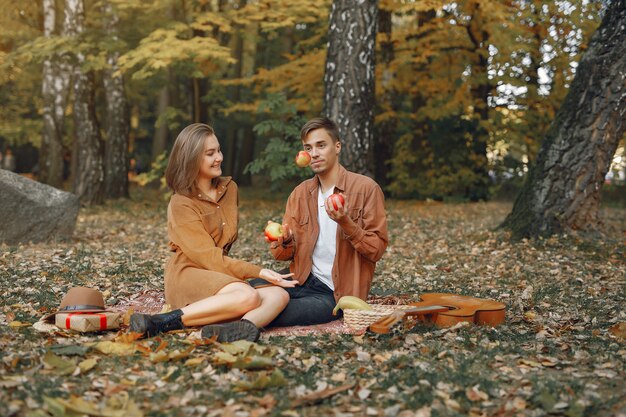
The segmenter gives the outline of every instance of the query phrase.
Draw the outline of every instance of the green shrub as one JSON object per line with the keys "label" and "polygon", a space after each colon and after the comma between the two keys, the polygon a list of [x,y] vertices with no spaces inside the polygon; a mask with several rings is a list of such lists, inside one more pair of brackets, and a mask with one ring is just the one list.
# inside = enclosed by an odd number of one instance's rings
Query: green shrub
{"label": "green shrub", "polygon": [[296,166],[294,160],[298,151],[302,149],[300,138],[300,129],[307,120],[304,116],[297,113],[295,106],[289,104],[284,94],[272,94],[260,103],[257,113],[262,114],[265,120],[255,125],[253,129],[260,138],[267,140],[267,145],[257,158],[247,165],[244,172],[254,174],[261,174],[269,179],[271,190],[282,189],[285,182],[294,183],[310,177],[312,171],[307,168],[303,169]]}

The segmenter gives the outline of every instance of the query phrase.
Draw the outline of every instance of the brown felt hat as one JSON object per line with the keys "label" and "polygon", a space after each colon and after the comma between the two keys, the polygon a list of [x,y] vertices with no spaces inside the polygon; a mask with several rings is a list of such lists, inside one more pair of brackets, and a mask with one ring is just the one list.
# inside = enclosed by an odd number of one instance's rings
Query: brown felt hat
{"label": "brown felt hat", "polygon": [[100,291],[91,288],[83,287],[73,287],[65,295],[62,300],[58,310],[56,312],[49,314],[44,317],[44,321],[52,321],[55,315],[59,313],[95,312],[102,312],[106,311],[102,294]]}

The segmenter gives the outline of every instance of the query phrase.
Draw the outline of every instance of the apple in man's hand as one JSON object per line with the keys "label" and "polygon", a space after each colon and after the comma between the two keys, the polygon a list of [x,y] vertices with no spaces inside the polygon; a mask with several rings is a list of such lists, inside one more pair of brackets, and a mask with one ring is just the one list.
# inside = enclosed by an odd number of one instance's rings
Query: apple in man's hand
{"label": "apple in man's hand", "polygon": [[308,152],[304,151],[299,151],[295,159],[295,162],[297,166],[302,168],[307,166],[310,164],[311,158],[310,154]]}
{"label": "apple in man's hand", "polygon": [[336,210],[340,209],[339,208],[339,203],[343,206],[345,202],[344,197],[340,194],[335,194],[337,193],[330,195],[328,198],[329,203],[332,204],[333,208]]}
{"label": "apple in man's hand", "polygon": [[277,241],[280,236],[281,236],[283,232],[281,224],[271,221],[269,221],[264,231],[265,235],[269,241]]}

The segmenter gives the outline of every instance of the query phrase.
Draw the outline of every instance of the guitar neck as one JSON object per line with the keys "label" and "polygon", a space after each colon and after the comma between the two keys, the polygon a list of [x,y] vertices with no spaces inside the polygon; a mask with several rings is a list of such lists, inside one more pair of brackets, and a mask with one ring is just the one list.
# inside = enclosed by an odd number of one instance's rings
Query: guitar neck
{"label": "guitar neck", "polygon": [[405,310],[401,311],[407,315],[421,315],[447,311],[451,309],[448,307],[437,305],[432,306],[418,307],[414,307],[410,309]]}

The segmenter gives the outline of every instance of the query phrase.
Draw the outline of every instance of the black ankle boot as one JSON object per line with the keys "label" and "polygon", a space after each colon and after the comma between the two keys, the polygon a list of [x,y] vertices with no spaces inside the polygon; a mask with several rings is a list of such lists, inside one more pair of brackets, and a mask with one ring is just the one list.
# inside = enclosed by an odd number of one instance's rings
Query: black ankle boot
{"label": "black ankle boot", "polygon": [[201,331],[201,336],[204,338],[211,338],[217,336],[217,341],[222,343],[231,342],[239,340],[245,340],[255,342],[259,339],[260,332],[254,323],[246,319],[241,319],[240,321],[236,321],[210,325],[205,325]]}
{"label": "black ankle boot", "polygon": [[142,314],[137,313],[130,316],[130,326],[129,331],[137,333],[141,333],[145,337],[152,337],[160,333],[167,332],[173,330],[183,329],[182,317],[183,311],[179,309],[170,312],[152,315]]}

